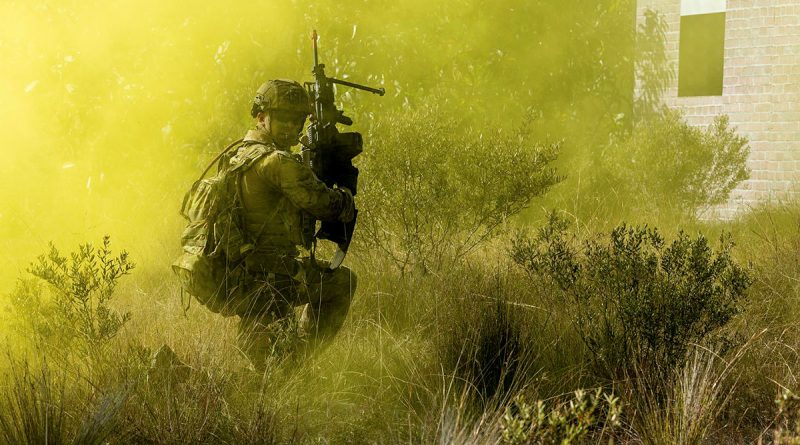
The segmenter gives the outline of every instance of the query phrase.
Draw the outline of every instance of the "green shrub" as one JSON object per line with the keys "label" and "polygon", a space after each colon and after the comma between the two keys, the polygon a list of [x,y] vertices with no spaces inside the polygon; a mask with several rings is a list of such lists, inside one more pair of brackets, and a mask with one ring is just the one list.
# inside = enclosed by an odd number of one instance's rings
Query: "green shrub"
{"label": "green shrub", "polygon": [[54,342],[64,347],[75,342],[86,352],[93,351],[115,336],[130,318],[130,313],[118,313],[109,306],[120,277],[130,273],[134,266],[125,251],[114,257],[110,249],[110,237],[105,236],[101,248],[96,248],[90,243],[79,246],[78,250],[64,257],[51,242],[49,252],[39,257],[27,270],[37,279],[21,280],[11,295],[12,306],[20,319],[19,328],[48,343]]}
{"label": "green shrub", "polygon": [[554,214],[534,239],[521,235],[512,244],[512,258],[531,273],[548,279],[557,285],[560,297],[574,312],[575,326],[592,357],[595,371],[602,377],[619,380],[632,376],[643,377],[649,382],[667,382],[675,369],[684,364],[688,345],[701,341],[724,326],[738,313],[751,281],[748,273],[731,258],[732,241],[729,236],[722,235],[718,249],[713,249],[702,235],[692,238],[682,232],[668,244],[655,229],[622,225],[612,230],[607,239],[592,239],[579,246],[574,237],[568,234],[566,223]]}
{"label": "green shrub", "polygon": [[784,389],[779,397],[775,400],[777,408],[776,424],[772,431],[772,435],[773,443],[780,445],[796,445],[800,444],[800,397],[790,390]]}
{"label": "green shrub", "polygon": [[639,214],[673,216],[691,218],[715,205],[724,203],[735,186],[750,176],[746,163],[750,150],[747,139],[736,134],[734,129],[729,127],[728,116],[720,116],[705,129],[690,126],[676,111],[665,111],[637,124],[629,135],[613,141],[602,150],[594,167],[593,178],[582,192],[584,200],[597,206],[600,212],[625,217]]}
{"label": "green shrub", "polygon": [[574,398],[566,402],[549,404],[540,400],[531,405],[520,395],[508,406],[500,420],[502,435],[501,443],[505,445],[544,444],[564,444],[597,443],[620,424],[621,405],[618,398],[604,393],[599,388],[593,393],[588,393],[582,390],[575,391]]}
{"label": "green shrub", "polygon": [[402,272],[415,267],[438,270],[444,261],[461,258],[479,245],[494,237],[507,218],[516,214],[528,205],[531,199],[544,193],[560,179],[548,165],[558,154],[558,144],[547,145],[531,140],[528,123],[514,133],[490,128],[480,131],[460,125],[458,119],[442,111],[435,105],[425,105],[383,116],[370,130],[371,146],[360,159],[360,167],[365,171],[360,192],[361,215],[359,233],[359,240],[391,257]]}

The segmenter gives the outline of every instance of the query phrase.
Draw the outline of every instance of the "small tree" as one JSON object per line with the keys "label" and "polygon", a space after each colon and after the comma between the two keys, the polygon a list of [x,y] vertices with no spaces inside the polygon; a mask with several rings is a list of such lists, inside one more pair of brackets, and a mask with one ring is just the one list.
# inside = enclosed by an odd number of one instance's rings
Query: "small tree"
{"label": "small tree", "polygon": [[531,140],[528,121],[517,132],[505,132],[499,129],[477,130],[460,126],[457,119],[449,117],[436,106],[424,106],[389,115],[376,122],[370,133],[371,144],[361,160],[364,171],[361,194],[362,215],[360,241],[378,249],[392,258],[402,272],[413,266],[437,270],[443,261],[460,259],[481,244],[495,236],[505,221],[527,206],[531,199],[544,193],[560,179],[548,165],[558,155],[558,144],[545,145]]}
{"label": "small tree", "polygon": [[671,243],[667,243],[655,228],[622,226],[613,229],[608,238],[586,241],[581,248],[567,233],[565,222],[553,214],[548,224],[543,227],[534,239],[519,235],[512,245],[512,258],[531,273],[551,280],[559,290],[558,296],[573,309],[576,329],[590,352],[595,370],[600,376],[616,380],[632,376],[646,378],[649,383],[667,382],[675,369],[683,365],[689,345],[701,341],[727,324],[740,310],[740,304],[751,281],[748,273],[731,258],[732,240],[723,234],[718,249],[713,249],[702,235],[692,238],[682,232]]}
{"label": "small tree", "polygon": [[65,257],[51,242],[49,252],[39,257],[27,270],[39,280],[21,280],[12,295],[12,305],[25,323],[24,328],[30,329],[35,336],[47,342],[58,342],[63,345],[76,341],[90,353],[115,336],[130,318],[130,313],[117,313],[110,305],[119,278],[130,273],[135,265],[129,261],[127,251],[113,257],[110,247],[110,237],[104,236],[102,247],[96,248],[90,243],[80,245],[77,251]]}
{"label": "small tree", "polygon": [[723,204],[735,186],[750,176],[746,163],[750,150],[747,139],[736,134],[727,116],[719,116],[706,130],[688,125],[676,111],[665,111],[660,115],[639,123],[629,135],[608,145],[601,154],[594,177],[584,194],[587,202],[596,202],[599,207],[623,217],[645,214],[661,214],[690,218],[714,205]]}

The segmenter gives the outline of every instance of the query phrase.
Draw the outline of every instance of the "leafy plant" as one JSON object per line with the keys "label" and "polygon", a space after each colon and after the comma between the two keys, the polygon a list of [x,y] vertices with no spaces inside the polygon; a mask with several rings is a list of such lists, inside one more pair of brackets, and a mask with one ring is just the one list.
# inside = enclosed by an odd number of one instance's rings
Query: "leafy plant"
{"label": "leafy plant", "polygon": [[436,105],[427,105],[387,116],[376,123],[370,132],[373,146],[363,157],[362,167],[369,173],[363,177],[362,199],[361,241],[391,257],[402,272],[415,267],[431,270],[439,269],[444,261],[461,259],[478,246],[495,237],[504,222],[527,206],[531,199],[545,192],[560,179],[548,165],[558,154],[559,144],[547,145],[531,140],[528,122],[516,132],[510,133],[495,129],[480,131],[465,128],[454,118],[441,113]]}
{"label": "leafy plant", "polygon": [[675,111],[665,109],[662,113],[637,124],[630,134],[617,138],[601,150],[590,180],[580,193],[583,212],[594,212],[607,219],[610,214],[626,219],[646,215],[692,219],[713,206],[725,203],[731,191],[742,181],[748,178],[750,172],[746,164],[750,149],[746,138],[737,135],[727,116],[719,116],[705,129],[691,126]]}
{"label": "leafy plant", "polygon": [[670,243],[666,242],[656,229],[622,225],[612,230],[607,239],[588,240],[581,246],[567,232],[567,224],[554,213],[548,222],[533,239],[520,234],[512,244],[512,259],[532,274],[549,279],[560,289],[559,298],[574,311],[575,326],[592,357],[595,371],[604,377],[621,380],[633,374],[653,382],[666,382],[674,370],[684,364],[688,345],[699,342],[724,326],[739,312],[751,280],[747,272],[731,258],[732,241],[728,235],[722,235],[718,249],[713,249],[702,235],[692,238],[682,232]]}
{"label": "leafy plant", "polygon": [[40,281],[23,279],[12,294],[12,304],[19,315],[25,322],[24,327],[33,331],[34,335],[46,341],[69,343],[76,340],[91,351],[113,338],[130,318],[130,313],[119,313],[109,306],[119,279],[128,274],[136,266],[129,260],[127,252],[123,251],[115,257],[110,248],[110,237],[105,236],[101,248],[96,248],[90,243],[80,245],[77,251],[65,256],[51,243],[49,252],[39,257],[27,270]]}
{"label": "leafy plant", "polygon": [[549,405],[540,399],[532,404],[528,403],[523,396],[519,396],[507,406],[500,420],[502,435],[502,444],[509,445],[538,444],[563,444],[598,443],[608,431],[620,425],[621,405],[618,398],[605,393],[599,388],[591,394],[581,390],[575,391],[574,398],[566,402]]}

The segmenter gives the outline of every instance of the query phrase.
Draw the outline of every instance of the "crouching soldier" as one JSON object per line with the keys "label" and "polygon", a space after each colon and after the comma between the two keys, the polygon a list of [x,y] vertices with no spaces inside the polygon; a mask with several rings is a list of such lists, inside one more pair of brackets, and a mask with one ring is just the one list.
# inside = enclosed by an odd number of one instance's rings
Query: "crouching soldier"
{"label": "crouching soldier", "polygon": [[198,181],[186,197],[182,212],[190,221],[183,235],[184,254],[173,266],[185,289],[214,312],[239,317],[240,346],[255,366],[261,368],[272,349],[279,322],[291,318],[295,307],[304,305],[299,325],[311,343],[317,345],[331,339],[341,327],[347,315],[356,287],[356,276],[346,266],[330,270],[325,262],[300,256],[300,247],[309,248],[313,237],[306,228],[311,220],[348,222],[354,218],[354,199],[347,188],[330,188],[317,178],[299,154],[293,153],[311,109],[307,92],[298,82],[272,79],[258,89],[250,111],[255,125],[229,155],[221,157],[218,174],[214,178]]}

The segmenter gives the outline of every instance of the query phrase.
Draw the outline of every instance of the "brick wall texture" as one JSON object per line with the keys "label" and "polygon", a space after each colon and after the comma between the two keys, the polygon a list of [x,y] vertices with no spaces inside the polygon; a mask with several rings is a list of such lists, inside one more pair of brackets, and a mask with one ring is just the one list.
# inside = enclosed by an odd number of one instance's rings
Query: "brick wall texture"
{"label": "brick wall texture", "polygon": [[638,21],[642,19],[645,10],[649,8],[660,12],[668,22],[667,51],[676,71],[675,84],[667,90],[665,101],[669,106],[683,110],[689,125],[705,126],[710,124],[716,115],[727,114],[733,127],[750,141],[751,153],[748,163],[752,171],[750,179],[739,186],[732,194],[728,204],[713,210],[711,217],[728,219],[760,203],[800,198],[800,0],[727,0],[724,51],[723,96],[678,97],[677,80],[680,15],[680,0],[639,0],[637,5]]}

